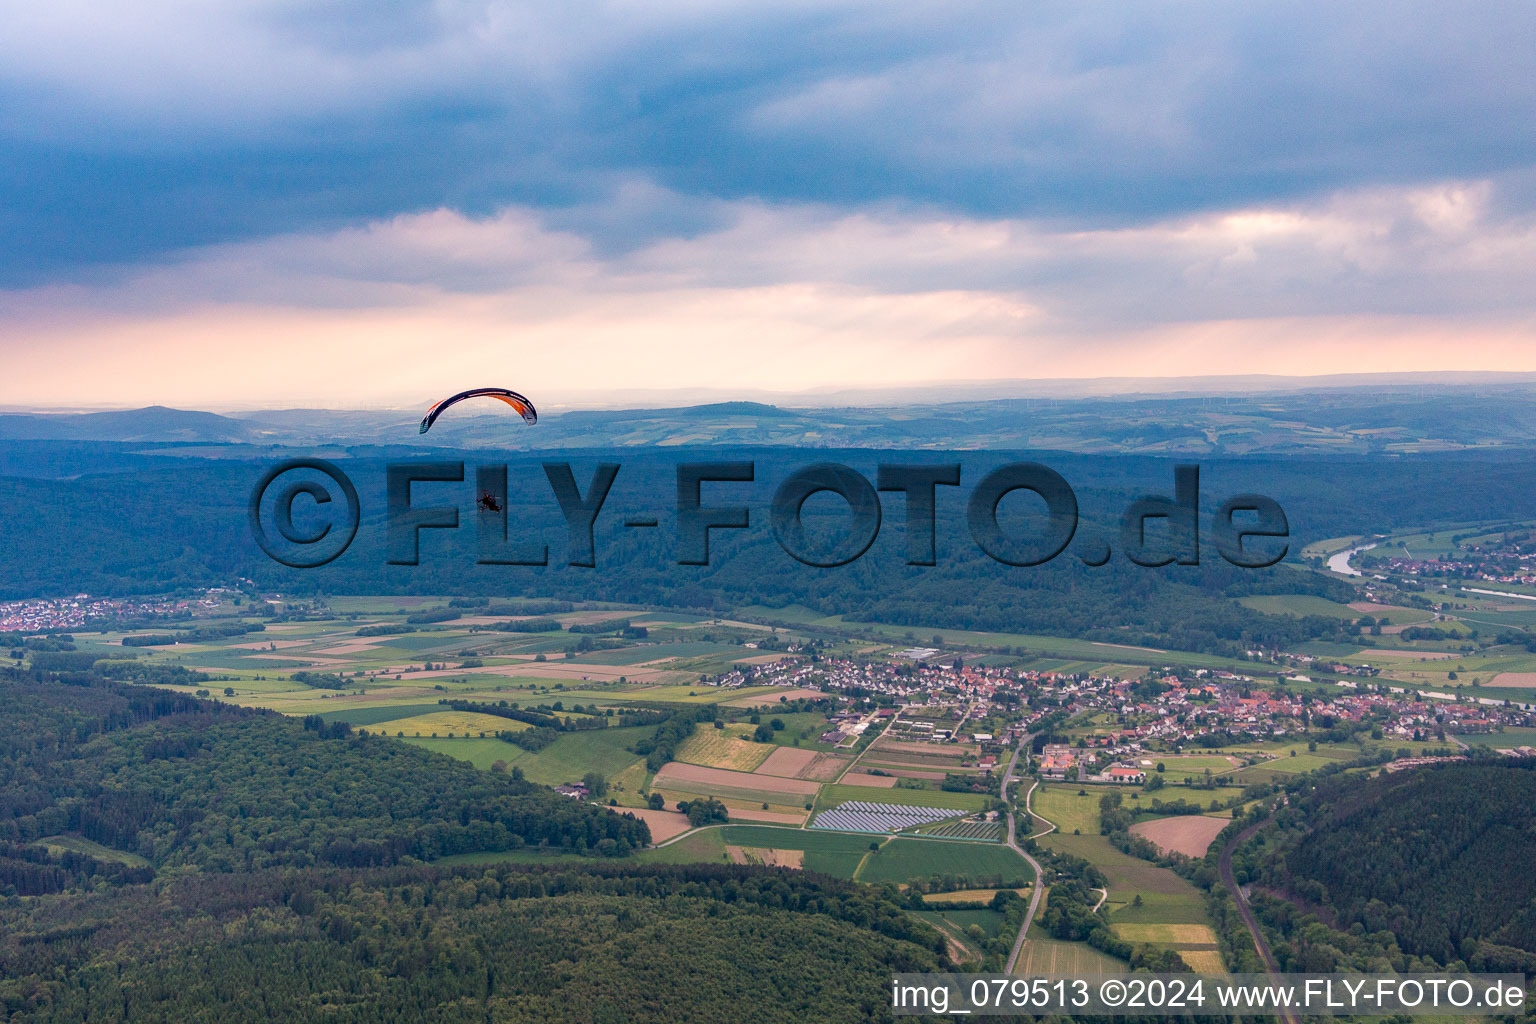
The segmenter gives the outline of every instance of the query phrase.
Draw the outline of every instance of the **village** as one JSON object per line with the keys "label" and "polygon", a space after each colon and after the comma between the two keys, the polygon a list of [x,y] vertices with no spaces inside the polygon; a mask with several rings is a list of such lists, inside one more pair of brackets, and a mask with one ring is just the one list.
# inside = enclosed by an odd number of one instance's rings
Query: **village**
{"label": "village", "polygon": [[[1154,668],[1139,679],[967,665],[954,656],[913,662],[902,659],[794,659],[725,673],[710,682],[718,687],[785,685],[837,695],[840,702],[821,741],[851,746],[869,729],[889,729],[891,736],[932,742],[977,744],[983,755],[976,766],[990,770],[1024,735],[1038,731],[1074,733],[1073,741],[1045,743],[1039,751],[1042,777],[1139,786],[1147,781],[1148,754],[1174,754],[1239,744],[1294,739],[1304,744],[1361,737],[1392,747],[1394,741],[1465,747],[1459,737],[1532,727],[1536,719],[1529,705],[1414,690],[1376,681],[1353,665],[1321,663],[1320,668],[1357,677],[1324,682],[1300,674],[1262,679],[1226,670]],[[1501,753],[1531,756],[1532,748],[1513,743]]]}
{"label": "village", "polygon": [[103,621],[123,620],[148,620],[171,617],[185,617],[196,612],[205,612],[219,607],[225,597],[236,592],[226,588],[197,589],[188,597],[100,597],[82,593],[67,597],[27,599],[0,603],[0,633],[47,633],[81,628],[89,624],[98,629]]}

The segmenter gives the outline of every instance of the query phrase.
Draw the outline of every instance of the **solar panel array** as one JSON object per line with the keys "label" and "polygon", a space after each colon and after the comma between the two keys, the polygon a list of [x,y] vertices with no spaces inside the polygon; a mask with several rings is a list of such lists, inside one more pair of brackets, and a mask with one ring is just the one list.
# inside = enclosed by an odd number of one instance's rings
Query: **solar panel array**
{"label": "solar panel array", "polygon": [[821,812],[812,822],[811,828],[861,832],[887,833],[956,816],[960,812],[950,809],[853,801],[847,801],[832,809]]}

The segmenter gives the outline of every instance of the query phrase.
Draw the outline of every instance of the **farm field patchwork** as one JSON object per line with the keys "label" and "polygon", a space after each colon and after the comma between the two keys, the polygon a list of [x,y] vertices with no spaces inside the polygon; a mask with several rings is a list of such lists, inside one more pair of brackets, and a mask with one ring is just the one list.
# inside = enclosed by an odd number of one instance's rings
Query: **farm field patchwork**
{"label": "farm field patchwork", "polygon": [[678,792],[764,803],[793,805],[812,801],[820,785],[814,782],[683,764],[673,761],[663,766],[652,779],[652,789],[669,793]]}
{"label": "farm field patchwork", "polygon": [[1142,895],[1142,905],[1121,904],[1110,913],[1111,931],[1128,942],[1175,950],[1195,971],[1205,973],[1222,973],[1224,968],[1220,958],[1218,940],[1205,913],[1203,897],[1193,887],[1188,893],[1151,893]]}

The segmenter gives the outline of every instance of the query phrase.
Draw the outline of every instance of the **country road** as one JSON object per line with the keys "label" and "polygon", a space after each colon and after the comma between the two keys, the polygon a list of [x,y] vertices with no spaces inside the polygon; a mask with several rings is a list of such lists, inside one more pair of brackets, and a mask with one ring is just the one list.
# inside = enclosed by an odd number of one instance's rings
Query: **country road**
{"label": "country road", "polygon": [[[1012,974],[1022,950],[1030,926],[1039,906],[1043,888],[1043,871],[1039,863],[1019,846],[1017,841],[1016,818],[1010,805],[1008,812],[1007,845],[1022,856],[1034,869],[1036,877],[1025,917],[1006,964],[1006,973]],[[1013,778],[1021,753],[1033,742],[1034,734],[1024,736],[1015,750],[1003,778],[1000,795],[1006,804],[1008,787]],[[1025,814],[1029,814],[1029,799],[1037,783],[1032,783],[1025,797]]]}
{"label": "country road", "polygon": [[[1247,901],[1236,882],[1232,866],[1232,859],[1235,849],[1254,835],[1266,822],[1262,822],[1242,830],[1224,849],[1219,860],[1219,869],[1222,880],[1231,892],[1237,905],[1240,915],[1252,938],[1256,949],[1268,972],[1276,977],[1280,972],[1261,929]],[[1300,1024],[1299,1017],[1290,1008],[1280,1008],[1276,1013],[1285,1024]]]}

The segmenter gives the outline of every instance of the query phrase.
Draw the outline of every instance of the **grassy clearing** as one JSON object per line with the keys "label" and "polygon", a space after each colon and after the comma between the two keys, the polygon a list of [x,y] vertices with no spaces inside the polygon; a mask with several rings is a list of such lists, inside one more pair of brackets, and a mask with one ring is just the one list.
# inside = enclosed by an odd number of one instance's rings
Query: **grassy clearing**
{"label": "grassy clearing", "polygon": [[775,745],[798,746],[820,749],[828,749],[817,742],[821,734],[826,731],[828,722],[826,715],[816,712],[802,712],[786,713],[778,712],[775,706],[771,704],[760,707],[762,721],[769,722],[776,718],[784,722],[785,728],[775,732],[771,742]]}
{"label": "grassy clearing", "polygon": [[493,737],[497,732],[522,730],[530,727],[524,723],[488,714],[447,710],[359,726],[369,732],[388,736],[403,732],[407,737],[454,736]]}
{"label": "grassy clearing", "polygon": [[482,770],[489,771],[496,762],[505,761],[509,765],[515,763],[521,766],[527,765],[531,757],[527,752],[516,746],[501,740],[490,738],[437,738],[408,736],[396,740],[467,762]]}
{"label": "grassy clearing", "polygon": [[1111,892],[1116,907],[1111,914],[1112,922],[1142,924],[1182,924],[1194,922],[1201,923],[1205,921],[1203,896],[1196,889],[1186,893],[1164,893],[1142,892],[1142,905],[1138,907],[1130,904],[1136,894]]}
{"label": "grassy clearing", "polygon": [[1360,618],[1362,614],[1344,605],[1314,595],[1294,594],[1279,594],[1243,597],[1238,599],[1239,603],[1249,608],[1263,613],[1296,617],[1314,615],[1353,621]]}
{"label": "grassy clearing", "polygon": [[856,876],[859,881],[904,883],[913,878],[925,878],[934,875],[1002,876],[1005,881],[1030,881],[1034,872],[1019,855],[1006,847],[978,843],[970,844],[899,838],[887,842],[865,859]]}
{"label": "grassy clearing", "polygon": [[87,855],[101,861],[121,863],[133,867],[150,867],[150,861],[133,853],[114,849],[81,837],[58,835],[37,840],[35,844],[55,853],[73,852]]}
{"label": "grassy clearing", "polygon": [[636,860],[642,863],[675,864],[696,863],[725,863],[728,859],[721,829],[705,829],[686,836],[664,847],[642,850],[636,856]]}
{"label": "grassy clearing", "polygon": [[518,761],[529,781],[550,785],[579,781],[587,772],[595,771],[610,779],[624,772],[642,759],[628,748],[640,739],[655,733],[654,727],[640,726],[627,728],[614,728],[565,734],[547,748]]}

